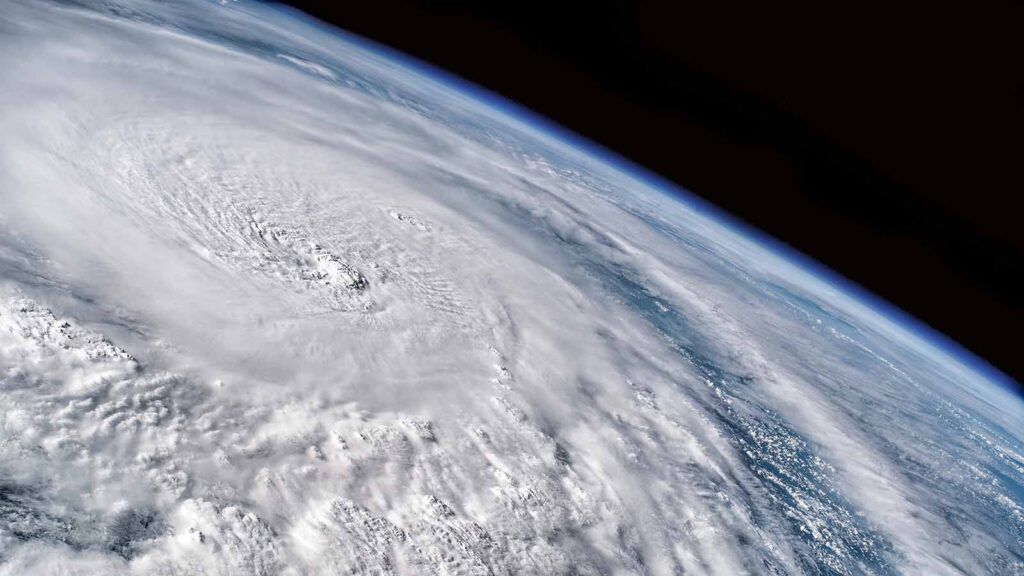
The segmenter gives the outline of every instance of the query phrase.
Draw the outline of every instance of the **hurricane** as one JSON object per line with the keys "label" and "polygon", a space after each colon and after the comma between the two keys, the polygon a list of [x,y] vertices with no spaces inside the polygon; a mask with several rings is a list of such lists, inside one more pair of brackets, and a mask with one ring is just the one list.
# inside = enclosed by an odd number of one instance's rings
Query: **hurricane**
{"label": "hurricane", "polygon": [[1009,379],[855,285],[657,177],[462,80],[279,5],[254,2],[1,0],[0,25],[0,575],[601,574],[1024,574],[1024,403]]}

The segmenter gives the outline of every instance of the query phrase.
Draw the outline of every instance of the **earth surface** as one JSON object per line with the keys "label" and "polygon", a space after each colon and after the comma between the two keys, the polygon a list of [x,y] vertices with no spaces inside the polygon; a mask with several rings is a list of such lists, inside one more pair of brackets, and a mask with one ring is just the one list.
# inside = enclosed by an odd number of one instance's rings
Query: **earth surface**
{"label": "earth surface", "polygon": [[281,7],[256,3],[2,0],[0,18],[0,574],[298,575],[303,574],[1024,574],[1024,405],[1008,379],[894,309],[672,186],[474,87]]}

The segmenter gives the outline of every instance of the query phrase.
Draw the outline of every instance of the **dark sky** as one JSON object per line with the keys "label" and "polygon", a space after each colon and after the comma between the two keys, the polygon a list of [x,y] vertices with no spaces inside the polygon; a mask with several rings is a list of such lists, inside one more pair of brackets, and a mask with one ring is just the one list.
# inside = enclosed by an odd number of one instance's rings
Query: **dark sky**
{"label": "dark sky", "polygon": [[370,2],[288,2],[311,15],[434,64],[515,101],[669,179],[823,263],[937,329],[1024,383],[1024,245],[1019,198],[1024,188],[1024,3],[804,3],[748,5],[707,2],[520,2],[377,0]]}

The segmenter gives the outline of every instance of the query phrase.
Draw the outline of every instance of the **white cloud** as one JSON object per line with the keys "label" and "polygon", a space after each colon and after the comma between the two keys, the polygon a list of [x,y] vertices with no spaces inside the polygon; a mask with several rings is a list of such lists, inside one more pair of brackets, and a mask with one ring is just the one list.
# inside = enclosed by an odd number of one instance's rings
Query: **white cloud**
{"label": "white cloud", "polygon": [[381,573],[632,573],[802,571],[874,572],[1021,569],[1006,552],[1021,550],[1021,429],[1008,417],[1019,400],[996,401],[995,387],[805,272],[683,205],[381,57],[254,4],[126,4],[150,23],[42,3],[7,2],[0,14],[0,384],[0,535],[1,573],[303,574],[352,568]]}

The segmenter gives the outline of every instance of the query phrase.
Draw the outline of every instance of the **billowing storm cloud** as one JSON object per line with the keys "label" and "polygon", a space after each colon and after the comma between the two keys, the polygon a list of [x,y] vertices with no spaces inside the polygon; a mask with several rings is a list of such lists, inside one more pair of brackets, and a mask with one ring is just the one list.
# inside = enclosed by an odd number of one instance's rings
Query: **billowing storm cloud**
{"label": "billowing storm cloud", "polygon": [[280,9],[250,3],[1,1],[0,18],[0,574],[336,574],[1022,573],[1024,563],[1024,403],[890,311],[858,299],[819,272],[740,232],[705,207],[642,180],[397,58]]}

